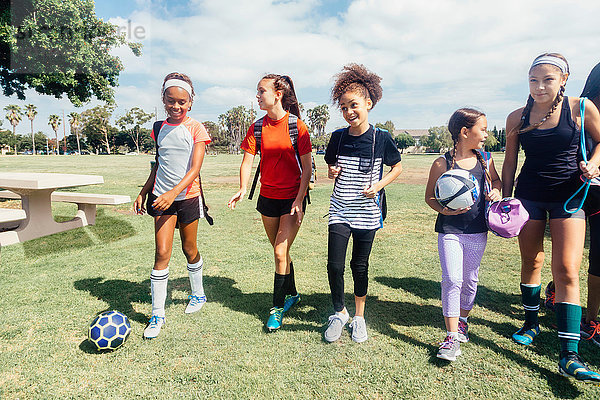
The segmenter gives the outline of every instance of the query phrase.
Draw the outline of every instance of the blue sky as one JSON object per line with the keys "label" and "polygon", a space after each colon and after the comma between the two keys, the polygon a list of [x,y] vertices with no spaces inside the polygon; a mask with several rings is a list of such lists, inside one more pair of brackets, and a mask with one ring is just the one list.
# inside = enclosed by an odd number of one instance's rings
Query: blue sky
{"label": "blue sky", "polygon": [[[143,30],[140,40],[144,47],[144,55],[136,59],[127,48],[116,49],[126,68],[115,91],[118,106],[115,118],[135,105],[151,112],[156,108],[161,116],[160,86],[165,75],[173,71],[185,72],[192,78],[197,94],[191,115],[196,119],[216,121],[220,114],[237,105],[256,106],[254,95],[257,82],[264,73],[289,74],[294,80],[299,100],[308,108],[328,102],[332,78],[346,62],[362,63],[382,77],[384,96],[371,113],[370,122],[393,121],[397,128],[423,129],[444,124],[455,109],[465,106],[476,106],[488,115],[489,126],[503,126],[507,114],[524,103],[528,94],[527,71],[534,56],[547,51],[561,52],[570,61],[571,73],[567,87],[567,95],[578,96],[590,69],[600,61],[600,2],[581,2],[550,0],[505,0],[498,2],[467,0],[431,0],[424,2],[401,0],[299,0],[293,1],[247,0],[133,0],[129,1],[97,0],[96,15],[121,27]],[[77,109],[67,101],[30,92],[25,103],[13,98],[0,98],[0,107],[10,104],[37,104],[40,112],[35,126],[53,138],[53,133],[47,125],[47,115],[82,111],[96,102]],[[329,130],[344,124],[339,112],[332,106]],[[17,132],[28,133],[30,124],[21,122]]]}

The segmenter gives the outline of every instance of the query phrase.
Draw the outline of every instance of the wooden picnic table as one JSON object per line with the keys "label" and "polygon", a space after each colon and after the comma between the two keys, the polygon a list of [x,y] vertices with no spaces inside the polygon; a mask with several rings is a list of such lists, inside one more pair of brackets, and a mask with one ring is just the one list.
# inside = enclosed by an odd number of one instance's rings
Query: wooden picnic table
{"label": "wooden picnic table", "polygon": [[64,222],[56,222],[53,217],[51,208],[52,194],[56,189],[99,184],[105,183],[102,176],[92,175],[16,172],[0,172],[0,188],[7,189],[21,196],[22,207],[26,214],[26,218],[22,220],[16,229],[0,233],[0,246],[18,243],[44,236],[88,225],[89,223],[85,210],[79,209],[76,216],[72,220]]}

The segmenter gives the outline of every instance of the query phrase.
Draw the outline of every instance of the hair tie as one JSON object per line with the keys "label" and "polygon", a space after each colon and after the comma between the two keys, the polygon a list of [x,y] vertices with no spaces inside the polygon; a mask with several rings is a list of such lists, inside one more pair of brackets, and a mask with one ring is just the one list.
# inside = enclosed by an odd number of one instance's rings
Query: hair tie
{"label": "hair tie", "polygon": [[192,89],[191,85],[184,81],[180,79],[169,79],[164,83],[162,92],[164,97],[165,92],[168,88],[173,87],[179,87],[185,90],[189,95],[191,101],[193,98]]}

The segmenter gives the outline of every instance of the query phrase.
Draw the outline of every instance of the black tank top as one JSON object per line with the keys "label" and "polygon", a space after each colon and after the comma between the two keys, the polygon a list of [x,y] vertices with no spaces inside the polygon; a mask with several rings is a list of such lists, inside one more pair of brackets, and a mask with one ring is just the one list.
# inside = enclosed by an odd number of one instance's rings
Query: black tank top
{"label": "black tank top", "polygon": [[[479,160],[473,169],[467,171],[476,179],[479,190],[479,195],[477,201],[471,206],[470,210],[463,214],[447,216],[448,215],[438,214],[435,225],[435,232],[441,233],[462,234],[481,233],[489,231],[487,225],[485,218],[485,198],[484,187],[485,181],[483,168]],[[451,166],[451,156],[449,151],[444,156],[446,160],[448,171]],[[462,169],[455,163],[455,169]]]}
{"label": "black tank top", "polygon": [[[572,118],[568,97],[564,96],[559,122],[556,127],[548,129],[537,129],[524,133],[519,134],[519,141],[525,153],[525,160],[518,177],[515,192],[515,197],[534,201],[555,202],[562,202],[568,199],[581,183],[579,177],[581,173],[578,167],[578,157],[580,132]],[[523,126],[529,126],[529,115],[526,115]]]}

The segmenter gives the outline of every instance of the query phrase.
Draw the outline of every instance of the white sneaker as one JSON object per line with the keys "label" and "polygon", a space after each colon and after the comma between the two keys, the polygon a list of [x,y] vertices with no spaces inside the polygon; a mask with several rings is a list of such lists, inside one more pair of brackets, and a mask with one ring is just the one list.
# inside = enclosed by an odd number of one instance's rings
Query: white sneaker
{"label": "white sneaker", "polygon": [[324,339],[328,342],[333,342],[339,339],[342,333],[344,325],[348,322],[349,318],[348,313],[337,312],[330,316],[327,329],[324,333]]}
{"label": "white sneaker", "polygon": [[352,331],[352,340],[357,343],[361,343],[367,340],[368,338],[366,323],[364,318],[360,316],[356,316],[352,318],[352,322],[350,323],[350,327]]}
{"label": "white sneaker", "polygon": [[203,306],[206,303],[207,299],[205,295],[200,296],[190,295],[189,298],[190,300],[185,310],[185,313],[188,314],[196,312],[200,310]]}
{"label": "white sneaker", "polygon": [[166,321],[166,317],[160,317],[156,315],[152,315],[150,319],[148,326],[144,329],[144,338],[149,339],[156,338],[159,334],[162,327]]}

